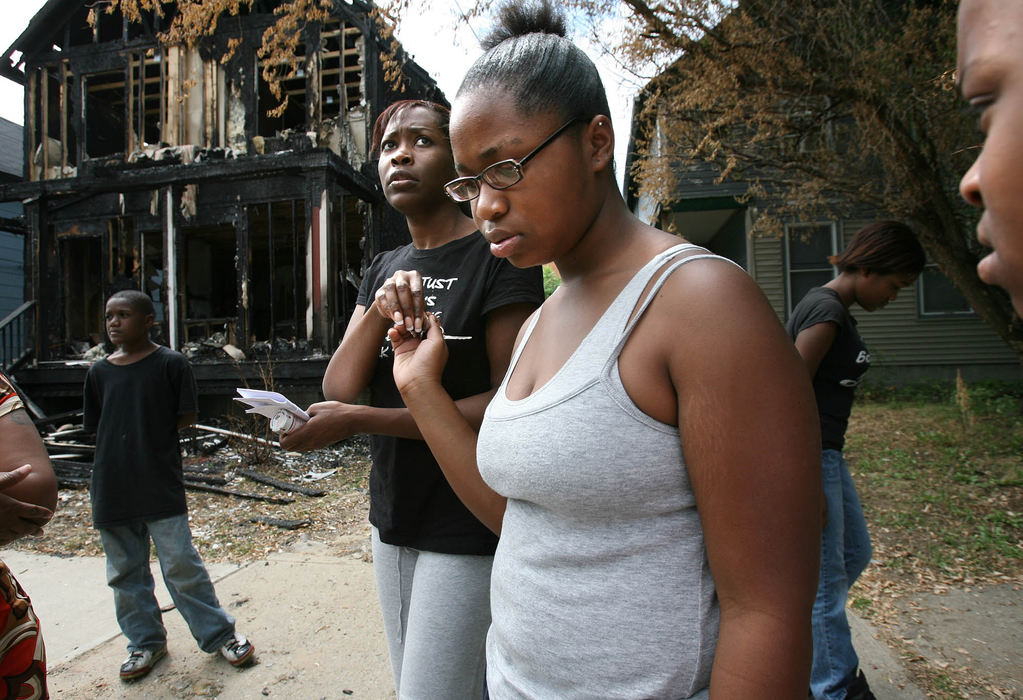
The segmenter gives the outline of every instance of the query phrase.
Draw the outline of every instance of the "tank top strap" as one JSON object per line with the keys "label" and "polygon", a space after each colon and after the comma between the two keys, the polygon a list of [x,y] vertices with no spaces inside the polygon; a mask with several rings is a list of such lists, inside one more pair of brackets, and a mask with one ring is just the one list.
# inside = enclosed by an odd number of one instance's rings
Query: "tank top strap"
{"label": "tank top strap", "polygon": [[[679,254],[692,249],[703,249],[698,246],[691,245],[687,246],[677,246],[665,253],[671,252],[670,256],[665,256],[647,278],[643,285],[630,306],[630,313],[635,308],[635,313],[631,314],[631,318],[623,328],[618,336],[609,361],[616,361],[631,333],[661,288],[670,276],[681,266],[696,260],[707,259],[716,259],[728,262],[742,269],[738,264],[725,257],[707,252],[688,256],[668,263],[672,258],[676,258]],[[658,269],[662,269],[659,277],[650,288],[646,289],[647,283],[656,273]],[[640,305],[640,295],[646,292]]]}
{"label": "tank top strap", "polygon": [[[645,288],[658,271],[673,258],[687,251],[704,249],[694,244],[684,243],[672,247],[656,255],[641,268],[626,285],[612,302],[580,344],[549,382],[522,401],[541,403],[553,396],[570,395],[582,387],[597,381],[610,354],[614,352],[631,313],[638,303]],[[517,365],[523,350],[527,344],[544,309],[542,305],[527,323],[521,339],[513,354],[498,393],[499,397],[504,397],[508,382]]]}
{"label": "tank top strap", "polygon": [[507,382],[513,370],[516,366],[519,358],[531,335],[538,321],[544,305],[541,304],[531,315],[527,320],[525,325],[525,329],[522,334],[522,338],[514,349],[507,369],[501,385],[502,389]]}

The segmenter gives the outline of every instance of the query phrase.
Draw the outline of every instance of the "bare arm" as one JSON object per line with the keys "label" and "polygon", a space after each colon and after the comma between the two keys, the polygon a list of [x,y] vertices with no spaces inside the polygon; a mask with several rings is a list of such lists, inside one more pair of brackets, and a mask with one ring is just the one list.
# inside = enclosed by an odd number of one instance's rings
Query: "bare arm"
{"label": "bare arm", "polygon": [[349,403],[354,402],[369,383],[378,359],[378,351],[386,336],[390,323],[377,312],[362,305],[357,305],[351,317],[341,342],[329,361],[322,384],[322,389],[325,399]]}
{"label": "bare arm", "polygon": [[389,335],[395,347],[394,375],[396,383],[409,410],[419,421],[422,434],[452,488],[469,510],[492,531],[499,535],[507,499],[491,489],[480,476],[476,460],[477,433],[462,414],[441,384],[440,379],[447,356],[442,333],[434,316],[427,315],[427,337],[421,341],[392,329]]}
{"label": "bare arm", "polygon": [[699,328],[699,333],[671,337],[670,330],[661,341],[668,350],[669,377],[677,393],[679,429],[702,523],[709,562],[720,604],[720,629],[711,682],[712,697],[804,698],[808,687],[812,647],[810,617],[818,576],[821,488],[819,427],[809,377],[790,341],[755,284],[741,271],[725,265],[695,264],[676,273],[667,290],[671,303],[660,308],[675,311],[674,327]]}
{"label": "bare arm", "polygon": [[803,329],[796,337],[795,346],[807,367],[811,379],[815,376],[823,359],[833,344],[838,335],[838,326],[832,322],[821,322]]}
{"label": "bare arm", "polygon": [[[2,480],[0,490],[0,544],[6,544],[22,536],[41,533],[41,527],[52,518],[57,498],[57,484],[47,452],[39,434],[26,412],[22,409],[16,409],[0,418],[0,472],[19,472]],[[30,465],[30,471],[22,477],[23,470],[18,470],[24,465]]]}
{"label": "bare arm", "polygon": [[[423,440],[420,429],[413,417],[406,408],[380,408],[352,403],[368,384],[373,371],[382,337],[365,328],[352,328],[351,323],[343,341],[331,360],[323,383],[325,397],[336,400],[318,403],[308,408],[312,419],[305,425],[281,438],[282,448],[293,450],[308,450],[320,448],[356,434],[365,433]],[[515,337],[522,324],[535,307],[530,304],[515,304],[499,308],[486,315],[487,351],[491,374],[491,390],[456,401],[457,408],[474,430],[478,430],[486,407],[508,366]],[[390,322],[377,312],[364,310],[358,307],[351,321],[370,327],[370,319],[374,320],[373,331],[379,325],[385,333]]]}

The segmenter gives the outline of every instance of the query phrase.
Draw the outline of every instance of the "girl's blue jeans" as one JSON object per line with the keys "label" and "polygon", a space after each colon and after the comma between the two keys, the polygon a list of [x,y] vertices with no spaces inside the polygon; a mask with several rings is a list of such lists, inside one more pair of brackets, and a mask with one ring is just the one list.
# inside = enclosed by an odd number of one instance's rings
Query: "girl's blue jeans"
{"label": "girl's blue jeans", "polygon": [[849,589],[869,563],[871,556],[871,543],[858,495],[841,452],[833,449],[824,449],[822,455],[823,490],[828,510],[826,525],[822,534],[821,564],[818,589],[812,612],[812,625],[814,650],[810,689],[815,700],[844,700],[848,686],[856,679],[858,658],[852,645],[850,629],[846,613],[846,602]]}
{"label": "girl's blue jeans", "polygon": [[207,653],[214,652],[233,637],[236,622],[220,605],[205,567],[193,545],[187,514],[163,519],[120,526],[98,528],[105,552],[108,585],[113,589],[117,621],[128,642],[128,650],[155,650],[166,645],[166,632],[154,590],[155,583],[150,568],[150,540],[155,545],[164,581],[174,603],[188,625],[200,648]]}

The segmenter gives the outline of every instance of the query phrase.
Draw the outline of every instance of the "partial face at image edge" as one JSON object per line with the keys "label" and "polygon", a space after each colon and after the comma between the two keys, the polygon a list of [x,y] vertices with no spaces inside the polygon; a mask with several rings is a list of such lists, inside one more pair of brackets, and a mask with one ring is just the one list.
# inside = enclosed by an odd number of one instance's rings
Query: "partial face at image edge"
{"label": "partial face at image edge", "polygon": [[978,276],[986,283],[1003,287],[1009,294],[1017,313],[1023,313],[1023,127],[1023,2],[1002,0],[963,0],[959,7],[958,30],[958,74],[963,97],[976,113],[980,130],[984,135],[984,142],[977,159],[960,182],[960,192],[970,204],[984,209],[977,228],[978,242],[993,250],[978,263]]}

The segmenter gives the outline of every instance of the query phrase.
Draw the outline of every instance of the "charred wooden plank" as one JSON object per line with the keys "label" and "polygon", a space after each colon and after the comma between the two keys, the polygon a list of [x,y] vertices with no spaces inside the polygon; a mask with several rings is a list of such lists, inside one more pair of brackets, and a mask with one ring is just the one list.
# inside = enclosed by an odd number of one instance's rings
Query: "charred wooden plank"
{"label": "charred wooden plank", "polygon": [[84,477],[64,476],[57,476],[57,483],[59,488],[80,489],[86,489],[89,485],[89,479]]}
{"label": "charred wooden plank", "polygon": [[259,516],[250,518],[250,522],[266,524],[272,526],[290,530],[294,530],[311,525],[313,521],[310,519],[294,520],[274,518],[267,516]]}
{"label": "charred wooden plank", "polygon": [[274,447],[280,447],[279,443],[274,441],[270,441],[251,435],[236,432],[205,425],[195,424],[193,427],[199,430],[218,435],[233,437]]}
{"label": "charred wooden plank", "polygon": [[191,473],[186,473],[184,476],[184,480],[186,484],[190,484],[199,483],[220,486],[227,485],[228,481],[225,477]]}
{"label": "charred wooden plank", "polygon": [[86,454],[92,454],[96,450],[95,446],[81,443],[69,442],[63,442],[47,439],[43,440],[45,446],[49,451],[72,452]]}
{"label": "charred wooden plank", "polygon": [[93,469],[93,465],[89,463],[65,459],[51,459],[51,464],[55,473],[59,476],[83,476],[87,477],[91,475]]}
{"label": "charred wooden plank", "polygon": [[326,495],[326,491],[308,487],[273,478],[255,471],[246,469],[237,469],[236,473],[254,481],[268,485],[283,491],[299,493],[307,496],[318,497]]}
{"label": "charred wooden plank", "polygon": [[286,505],[294,502],[294,499],[290,499],[236,491],[231,490],[215,486],[186,482],[185,485],[187,489],[246,499],[257,500],[263,501],[269,503]]}
{"label": "charred wooden plank", "polygon": [[37,419],[33,419],[33,422],[37,428],[50,425],[68,423],[76,423],[81,421],[84,413],[83,408],[42,417]]}

